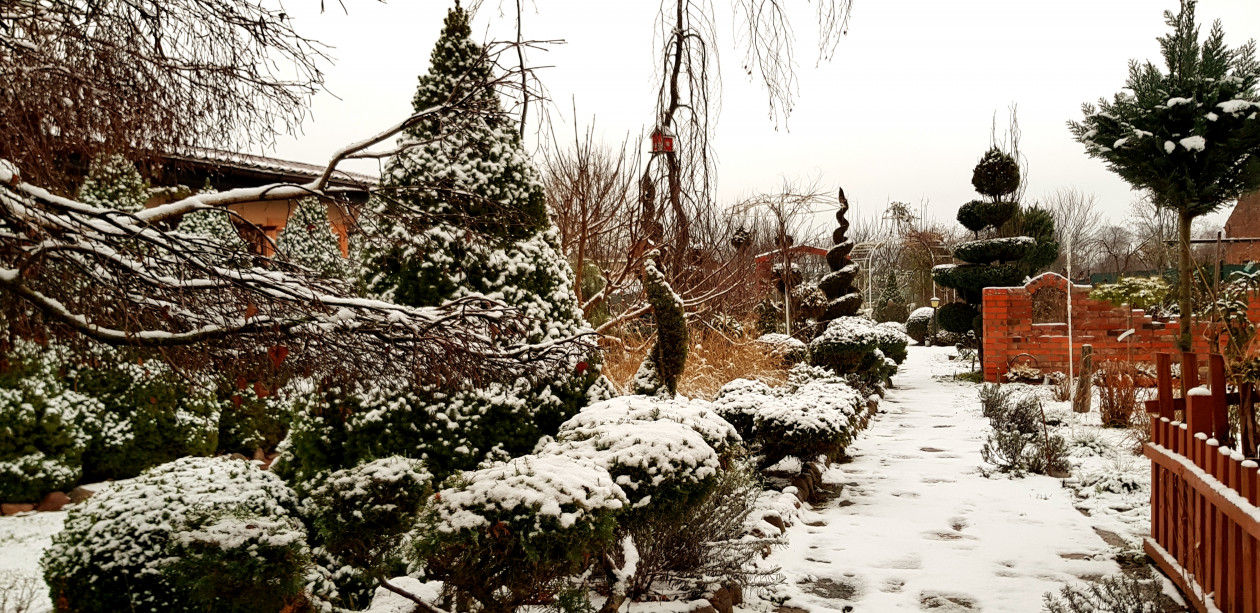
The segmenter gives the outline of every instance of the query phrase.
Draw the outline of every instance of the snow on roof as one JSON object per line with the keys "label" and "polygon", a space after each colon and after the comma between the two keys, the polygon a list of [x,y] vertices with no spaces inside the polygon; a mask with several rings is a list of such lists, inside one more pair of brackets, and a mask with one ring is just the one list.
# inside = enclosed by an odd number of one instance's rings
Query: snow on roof
{"label": "snow on roof", "polygon": [[[220,167],[257,171],[310,181],[322,176],[326,167],[318,165],[244,153],[197,147],[190,147],[179,153],[169,153],[162,156],[168,160]],[[332,176],[332,183],[337,185],[361,187],[374,187],[380,182],[377,177],[359,173],[339,170]]]}

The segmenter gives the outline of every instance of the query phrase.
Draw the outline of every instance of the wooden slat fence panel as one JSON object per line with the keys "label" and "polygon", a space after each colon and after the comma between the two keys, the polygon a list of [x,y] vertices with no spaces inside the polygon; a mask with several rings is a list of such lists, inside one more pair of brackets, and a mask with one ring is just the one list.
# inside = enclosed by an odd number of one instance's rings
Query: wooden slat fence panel
{"label": "wooden slat fence panel", "polygon": [[[1163,353],[1156,356],[1158,398],[1145,406],[1151,417],[1151,440],[1143,451],[1152,462],[1151,507],[1151,534],[1144,547],[1168,576],[1174,580],[1199,612],[1260,613],[1260,493],[1260,471],[1256,463],[1221,443],[1230,440],[1224,362],[1221,355],[1208,355],[1209,388],[1198,388],[1198,356],[1190,352],[1181,355],[1183,389],[1188,390],[1182,403],[1172,398],[1171,355]],[[1176,419],[1175,409],[1184,405],[1184,421]]]}

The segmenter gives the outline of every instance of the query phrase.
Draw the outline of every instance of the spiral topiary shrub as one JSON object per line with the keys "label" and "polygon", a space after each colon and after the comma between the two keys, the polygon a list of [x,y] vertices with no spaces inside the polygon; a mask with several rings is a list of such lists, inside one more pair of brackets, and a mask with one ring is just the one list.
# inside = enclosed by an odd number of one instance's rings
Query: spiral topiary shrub
{"label": "spiral topiary shrub", "polygon": [[340,597],[337,603],[350,608],[360,608],[369,602],[377,579],[406,574],[401,537],[411,529],[432,492],[432,477],[419,460],[393,456],[330,473],[322,473],[303,485],[302,516],[310,530],[317,557],[332,570],[332,580],[336,583]]}
{"label": "spiral topiary shrub", "polygon": [[521,457],[492,467],[466,473],[436,494],[421,520],[413,550],[429,578],[443,581],[457,596],[475,599],[486,612],[505,613],[554,593],[565,578],[578,573],[613,545],[618,513],[628,504],[625,495],[606,470],[592,463],[559,455]]}
{"label": "spiral topiary shrub", "polygon": [[979,313],[974,307],[964,302],[951,302],[940,307],[937,317],[942,330],[959,334],[965,334],[973,329],[973,322]]}
{"label": "spiral topiary shrub", "polygon": [[652,307],[657,329],[657,339],[643,361],[632,382],[634,394],[673,396],[677,391],[678,380],[684,369],[689,347],[688,340],[689,334],[683,301],[673,290],[654,260],[658,254],[654,251],[644,263],[644,290],[647,300]]}
{"label": "spiral topiary shrub", "polygon": [[921,307],[910,314],[905,323],[905,332],[910,338],[919,343],[923,343],[929,334],[934,313],[933,307]]}
{"label": "spiral topiary shrub", "polygon": [[842,189],[838,193],[839,210],[835,213],[838,226],[833,233],[833,246],[828,252],[826,259],[830,272],[819,283],[819,287],[824,293],[829,302],[818,321],[822,322],[855,315],[861,307],[863,297],[853,286],[853,282],[858,272],[858,266],[852,262],[850,255],[855,243],[846,236],[849,223],[846,217],[849,205]]}
{"label": "spiral topiary shrub", "polygon": [[58,610],[85,613],[127,611],[278,611],[305,601],[302,589],[310,565],[305,533],[297,519],[295,494],[276,476],[241,460],[189,457],[153,468],[132,480],[116,483],[69,510],[62,532],[55,535],[42,560],[44,576]]}

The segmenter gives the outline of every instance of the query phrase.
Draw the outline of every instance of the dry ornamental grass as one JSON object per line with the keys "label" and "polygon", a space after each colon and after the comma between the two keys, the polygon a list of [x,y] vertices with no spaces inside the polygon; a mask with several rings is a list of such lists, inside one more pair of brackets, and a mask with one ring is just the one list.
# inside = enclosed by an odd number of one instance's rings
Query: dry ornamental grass
{"label": "dry ornamental grass", "polygon": [[[678,393],[683,396],[712,400],[724,383],[740,378],[758,380],[772,386],[784,383],[787,378],[788,363],[771,353],[766,345],[755,342],[755,337],[725,335],[703,326],[692,326],[690,337],[691,344],[683,374],[679,382]],[[633,331],[616,338],[606,338],[600,342],[604,350],[603,372],[622,390],[626,390],[651,346],[654,337],[645,338]]]}

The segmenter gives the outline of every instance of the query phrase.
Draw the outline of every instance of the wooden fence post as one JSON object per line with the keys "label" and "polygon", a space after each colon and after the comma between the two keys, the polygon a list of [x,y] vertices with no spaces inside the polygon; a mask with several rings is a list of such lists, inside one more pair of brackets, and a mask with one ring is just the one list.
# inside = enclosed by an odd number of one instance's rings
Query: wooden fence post
{"label": "wooden fence post", "polygon": [[1077,413],[1087,413],[1091,411],[1093,370],[1092,366],[1092,346],[1084,343],[1081,350],[1081,367],[1076,384],[1076,389],[1073,396],[1073,411]]}
{"label": "wooden fence post", "polygon": [[1212,397],[1213,424],[1211,434],[1223,447],[1228,446],[1233,447],[1234,443],[1229,431],[1229,422],[1228,407],[1226,397],[1226,381],[1224,357],[1220,354],[1209,354],[1209,379]]}
{"label": "wooden fence post", "polygon": [[1159,406],[1159,416],[1170,421],[1174,419],[1171,377],[1171,354],[1164,352],[1156,354],[1156,369],[1157,399]]}

